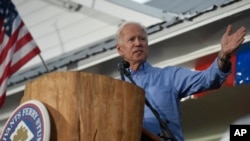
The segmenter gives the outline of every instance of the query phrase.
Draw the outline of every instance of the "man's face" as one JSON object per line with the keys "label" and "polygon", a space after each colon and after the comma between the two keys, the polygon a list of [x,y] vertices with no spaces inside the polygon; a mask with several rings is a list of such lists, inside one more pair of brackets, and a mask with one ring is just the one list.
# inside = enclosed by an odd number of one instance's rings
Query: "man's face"
{"label": "man's face", "polygon": [[135,24],[127,24],[122,30],[120,34],[120,40],[117,44],[117,50],[120,55],[124,57],[123,58],[131,64],[141,63],[145,61],[147,59],[148,51],[148,43],[146,34],[143,29],[139,25]]}

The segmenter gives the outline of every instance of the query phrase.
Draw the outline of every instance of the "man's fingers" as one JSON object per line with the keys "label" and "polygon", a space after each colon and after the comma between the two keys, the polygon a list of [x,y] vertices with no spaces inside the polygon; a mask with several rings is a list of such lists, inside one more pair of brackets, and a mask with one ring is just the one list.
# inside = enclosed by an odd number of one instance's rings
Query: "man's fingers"
{"label": "man's fingers", "polygon": [[226,30],[225,35],[228,35],[229,36],[232,30],[232,25],[228,25],[227,29]]}
{"label": "man's fingers", "polygon": [[242,27],[239,29],[238,29],[234,36],[237,40],[238,42],[242,42],[240,41],[244,40],[244,36],[246,35],[246,28]]}
{"label": "man's fingers", "polygon": [[238,46],[242,43],[243,43],[245,39],[243,38],[242,38],[237,42]]}
{"label": "man's fingers", "polygon": [[241,32],[246,32],[246,28],[244,27],[242,27],[238,30]]}
{"label": "man's fingers", "polygon": [[241,27],[238,31],[237,33],[239,37],[240,36],[242,39],[246,34],[246,28],[245,27]]}

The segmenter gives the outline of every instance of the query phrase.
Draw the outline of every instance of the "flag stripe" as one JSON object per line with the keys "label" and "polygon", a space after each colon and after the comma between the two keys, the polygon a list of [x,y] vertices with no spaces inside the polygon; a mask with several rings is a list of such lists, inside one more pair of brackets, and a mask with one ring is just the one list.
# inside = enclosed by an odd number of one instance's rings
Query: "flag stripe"
{"label": "flag stripe", "polygon": [[10,63],[10,61],[5,68],[4,71],[4,72],[1,78],[0,79],[0,85],[1,83],[0,88],[0,95],[1,93],[0,100],[0,108],[3,104],[6,96],[6,93],[7,81],[9,77]]}
{"label": "flag stripe", "polygon": [[0,55],[1,56],[0,60],[0,64],[2,64],[3,61],[6,57],[8,50],[9,50],[13,47],[15,47],[12,45],[16,44],[17,39],[19,31],[19,30],[21,27],[20,25],[18,28],[12,35],[9,39],[6,46],[3,48],[3,50]]}
{"label": "flag stripe", "polygon": [[15,52],[22,48],[23,46],[24,45],[28,43],[33,40],[31,35],[28,31],[23,24],[24,23],[21,23],[22,27],[23,28],[19,29],[18,38],[16,47],[14,51]]}
{"label": "flag stripe", "polygon": [[5,92],[5,89],[7,85],[6,86],[7,82],[8,81],[6,81],[9,75],[8,76],[8,72],[10,68],[10,62],[6,67],[4,71],[3,75],[0,79],[1,83],[0,87],[0,91],[1,93]]}
{"label": "flag stripe", "polygon": [[24,35],[19,39],[18,39],[16,47],[14,51],[15,52],[22,48],[22,47],[31,41],[32,41],[32,38],[30,34],[28,33],[27,33]]}
{"label": "flag stripe", "polygon": [[[31,50],[34,50],[32,49],[37,48],[36,44],[29,34],[29,35],[22,38],[18,41],[15,48],[14,55],[12,59],[12,65],[16,63],[19,59],[20,58],[26,54]],[[29,39],[23,39],[27,37]],[[22,48],[19,47],[21,44]]]}
{"label": "flag stripe", "polygon": [[[0,36],[0,44],[1,42],[0,47],[0,52],[2,49],[2,44],[4,37],[5,34],[3,33],[5,32],[1,31],[5,29],[1,29]],[[4,26],[3,25],[3,20],[0,20],[0,27]]]}
{"label": "flag stripe", "polygon": [[11,64],[11,59],[13,55],[13,50],[10,49],[6,54],[7,54],[5,59],[3,61],[0,67],[0,77],[1,75],[0,80],[0,84],[2,84],[3,80],[6,78],[3,78],[7,76],[6,75],[5,73],[9,73],[10,72]]}
{"label": "flag stripe", "polygon": [[[1,40],[3,42],[0,42],[1,43],[0,46],[0,52],[2,52],[8,41],[9,37],[7,36],[5,35],[7,34],[4,34]],[[0,31],[3,32],[5,31]]]}
{"label": "flag stripe", "polygon": [[5,91],[2,95],[1,97],[0,95],[0,106],[3,105],[6,97],[6,93]]}
{"label": "flag stripe", "polygon": [[11,67],[7,65],[10,63],[11,65],[11,59],[13,55],[13,50],[11,49],[9,50],[5,50],[4,54],[1,54],[1,60],[3,55],[4,57],[4,58],[2,62],[1,61],[0,70],[0,84],[3,82],[1,81],[5,75],[4,76],[5,70],[6,68]]}
{"label": "flag stripe", "polygon": [[29,61],[31,57],[32,58],[36,56],[36,55],[40,53],[40,49],[39,48],[35,48],[32,50],[27,54],[20,59],[17,61],[19,62],[17,62],[11,66],[11,70],[10,73],[11,75],[16,71],[19,69]]}

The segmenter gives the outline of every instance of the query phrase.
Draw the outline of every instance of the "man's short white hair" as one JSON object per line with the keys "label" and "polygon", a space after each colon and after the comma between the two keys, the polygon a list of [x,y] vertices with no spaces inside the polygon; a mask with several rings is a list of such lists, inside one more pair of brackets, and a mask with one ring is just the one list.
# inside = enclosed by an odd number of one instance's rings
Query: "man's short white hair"
{"label": "man's short white hair", "polygon": [[146,27],[141,24],[137,22],[129,21],[125,21],[127,22],[123,22],[119,27],[116,33],[116,44],[121,43],[120,36],[121,32],[126,25],[132,24],[139,25],[143,30],[145,34],[145,35],[147,39],[147,32]]}

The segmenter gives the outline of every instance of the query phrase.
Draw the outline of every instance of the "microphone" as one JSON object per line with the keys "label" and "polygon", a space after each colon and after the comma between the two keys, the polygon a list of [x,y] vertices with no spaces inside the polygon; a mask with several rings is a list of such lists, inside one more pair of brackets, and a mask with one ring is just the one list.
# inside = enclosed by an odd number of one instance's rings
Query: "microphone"
{"label": "microphone", "polygon": [[124,60],[120,63],[118,63],[118,69],[120,72],[121,80],[125,80],[124,73],[127,77],[129,74],[128,75],[129,72],[125,69],[128,69],[130,66],[129,62],[128,62]]}
{"label": "microphone", "polygon": [[124,77],[124,74],[132,83],[136,85],[135,81],[132,79],[130,72],[128,69],[130,66],[129,62],[124,60],[120,63],[121,69],[122,74],[123,72],[123,76],[120,76],[124,79],[122,80],[126,79]]}
{"label": "microphone", "polygon": [[130,65],[128,61],[123,60],[121,63],[124,68],[126,69],[130,67]]}

